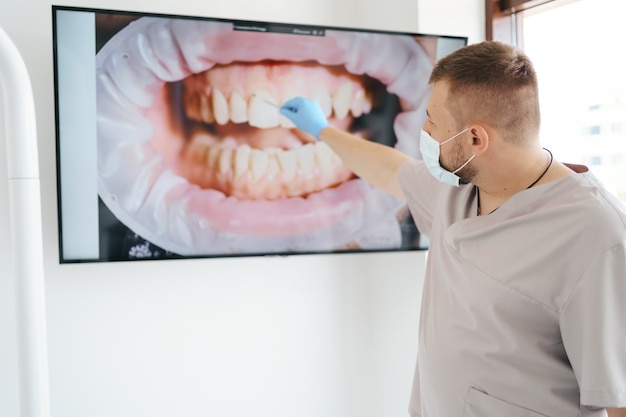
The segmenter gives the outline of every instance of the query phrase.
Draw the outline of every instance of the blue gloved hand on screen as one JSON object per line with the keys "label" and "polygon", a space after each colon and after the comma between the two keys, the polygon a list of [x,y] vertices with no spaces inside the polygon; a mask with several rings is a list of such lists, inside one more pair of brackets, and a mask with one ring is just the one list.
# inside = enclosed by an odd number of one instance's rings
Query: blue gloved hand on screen
{"label": "blue gloved hand on screen", "polygon": [[298,129],[311,134],[319,140],[318,136],[321,130],[328,126],[328,122],[321,108],[316,101],[303,97],[294,97],[283,104],[280,109],[280,113],[292,121]]}

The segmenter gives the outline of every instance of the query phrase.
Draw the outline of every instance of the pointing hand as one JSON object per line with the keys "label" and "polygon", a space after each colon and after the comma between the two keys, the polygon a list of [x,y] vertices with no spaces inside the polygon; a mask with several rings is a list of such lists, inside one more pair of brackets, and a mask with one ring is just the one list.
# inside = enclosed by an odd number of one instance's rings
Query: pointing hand
{"label": "pointing hand", "polygon": [[283,104],[280,109],[280,113],[292,121],[298,129],[311,134],[319,140],[318,136],[321,130],[328,126],[328,122],[320,106],[314,100],[303,97],[294,97]]}

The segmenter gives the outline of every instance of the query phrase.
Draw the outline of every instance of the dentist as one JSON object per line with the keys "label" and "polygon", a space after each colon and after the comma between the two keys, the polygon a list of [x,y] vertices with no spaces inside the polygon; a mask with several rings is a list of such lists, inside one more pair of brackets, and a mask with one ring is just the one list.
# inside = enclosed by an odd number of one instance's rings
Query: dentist
{"label": "dentist", "polygon": [[392,148],[365,140],[330,126],[316,102],[299,96],[283,104],[280,111],[300,129],[327,143],[359,177],[407,202],[419,230],[431,238],[424,285],[417,364],[410,404],[410,417],[457,417],[524,416],[593,417],[626,415],[626,390],[626,209],[585,166],[560,163],[539,142],[540,115],[536,74],[530,59],[510,45],[489,41],[463,47],[438,61],[429,79],[432,86],[427,115],[419,140],[422,159],[416,160]]}

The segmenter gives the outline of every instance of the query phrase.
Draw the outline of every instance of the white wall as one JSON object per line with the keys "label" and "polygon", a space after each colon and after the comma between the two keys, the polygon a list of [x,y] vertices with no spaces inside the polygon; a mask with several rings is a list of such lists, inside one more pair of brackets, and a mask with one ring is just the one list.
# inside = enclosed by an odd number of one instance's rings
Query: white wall
{"label": "white wall", "polygon": [[[51,3],[46,0],[3,1],[0,5],[0,25],[14,40],[25,59],[32,80],[37,115],[43,214],[47,314],[52,417],[208,416],[316,416],[383,417],[405,416],[415,357],[420,289],[425,253],[414,253],[148,262],[115,264],[59,265],[57,247],[54,119],[52,74]],[[112,0],[105,2],[75,0],[64,5],[190,14],[257,20],[283,21],[470,36],[470,43],[483,39],[483,0],[355,0],[347,1],[319,0],[308,2],[233,0],[226,2],[199,2],[191,0]],[[11,260],[5,161],[4,121],[0,115],[0,325],[0,416],[19,416],[16,359],[14,284],[6,267]],[[452,7],[463,9],[449,14]]]}

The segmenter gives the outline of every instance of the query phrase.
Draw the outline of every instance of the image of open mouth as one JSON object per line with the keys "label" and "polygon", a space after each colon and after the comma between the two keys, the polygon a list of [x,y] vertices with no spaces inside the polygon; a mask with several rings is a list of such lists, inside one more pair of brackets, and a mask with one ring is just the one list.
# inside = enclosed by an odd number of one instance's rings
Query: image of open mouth
{"label": "image of open mouth", "polygon": [[98,193],[108,210],[130,230],[163,249],[184,256],[335,251],[345,249],[393,249],[402,246],[402,224],[408,216],[404,203],[357,178],[327,145],[296,129],[279,111],[280,105],[294,96],[305,96],[317,100],[331,124],[360,136],[395,147],[412,156],[418,157],[417,137],[423,123],[428,92],[427,83],[434,58],[429,52],[428,41],[406,35],[326,29],[321,36],[241,30],[232,22],[142,17],[125,26],[103,45],[96,55],[97,109]]}

